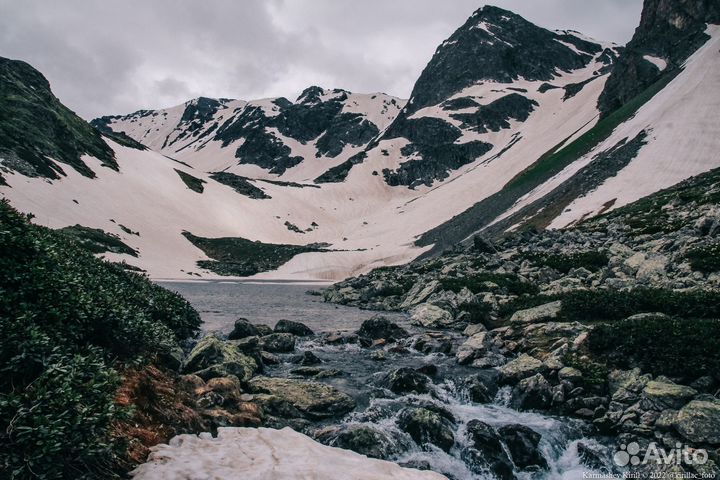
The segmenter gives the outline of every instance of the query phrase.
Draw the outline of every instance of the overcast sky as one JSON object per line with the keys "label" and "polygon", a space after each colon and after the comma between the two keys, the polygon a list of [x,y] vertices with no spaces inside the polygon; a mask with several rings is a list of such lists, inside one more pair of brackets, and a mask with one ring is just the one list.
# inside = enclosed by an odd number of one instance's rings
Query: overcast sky
{"label": "overcast sky", "polygon": [[[416,79],[439,44],[485,2],[479,0],[109,0],[0,0],[0,56],[24,60],[40,70],[50,81],[56,96],[86,119],[106,114],[128,113],[141,108],[165,108],[198,96],[254,99],[281,95],[293,99],[307,86],[337,87],[358,92],[383,92],[407,98]],[[642,0],[495,0],[490,3],[514,11],[543,27],[575,29],[599,39],[627,43],[639,21]]]}

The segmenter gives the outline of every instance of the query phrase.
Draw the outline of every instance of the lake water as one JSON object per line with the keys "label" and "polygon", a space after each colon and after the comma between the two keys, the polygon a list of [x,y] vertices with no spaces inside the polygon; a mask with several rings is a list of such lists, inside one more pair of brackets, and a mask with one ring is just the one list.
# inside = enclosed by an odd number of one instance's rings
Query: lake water
{"label": "lake water", "polygon": [[[254,283],[223,281],[197,281],[195,282],[157,282],[164,287],[177,292],[187,299],[200,314],[204,322],[203,330],[210,332],[215,331],[225,333],[231,332],[235,319],[243,317],[254,323],[264,324],[274,327],[278,320],[285,319],[304,323],[316,332],[324,332],[342,330],[357,330],[363,321],[373,316],[375,313],[354,308],[325,303],[321,297],[307,294],[307,290],[320,290],[327,284],[259,283]],[[385,315],[400,323],[407,323],[407,315],[391,313]]]}

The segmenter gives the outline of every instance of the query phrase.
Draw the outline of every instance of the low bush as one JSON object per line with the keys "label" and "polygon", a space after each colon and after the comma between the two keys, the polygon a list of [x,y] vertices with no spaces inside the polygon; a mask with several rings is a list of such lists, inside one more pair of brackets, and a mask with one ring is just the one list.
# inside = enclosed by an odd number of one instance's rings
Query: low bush
{"label": "low bush", "polygon": [[539,265],[552,268],[566,274],[572,270],[578,268],[584,268],[594,273],[609,264],[609,258],[606,252],[600,251],[588,251],[586,252],[580,252],[564,254],[531,254],[528,259]]}
{"label": "low bush", "polygon": [[113,465],[123,449],[109,434],[111,424],[124,417],[113,401],[120,380],[116,370],[124,365],[141,362],[168,351],[199,329],[200,319],[196,311],[180,296],[153,284],[144,276],[124,270],[121,266],[99,260],[73,240],[58,232],[32,224],[3,200],[0,204],[0,311],[0,453],[0,466],[9,478],[111,478]]}
{"label": "low bush", "polygon": [[644,371],[657,375],[663,375],[692,379],[709,374],[715,375],[720,369],[720,351],[717,347],[717,340],[720,336],[720,319],[686,319],[677,317],[655,316],[654,317],[634,319],[599,325],[592,330],[588,338],[588,344],[591,352],[614,367],[626,369],[638,366]]}
{"label": "low bush", "polygon": [[711,273],[720,271],[720,243],[711,243],[705,245],[694,247],[690,249],[686,252],[685,257],[689,262],[693,270],[705,273]]}

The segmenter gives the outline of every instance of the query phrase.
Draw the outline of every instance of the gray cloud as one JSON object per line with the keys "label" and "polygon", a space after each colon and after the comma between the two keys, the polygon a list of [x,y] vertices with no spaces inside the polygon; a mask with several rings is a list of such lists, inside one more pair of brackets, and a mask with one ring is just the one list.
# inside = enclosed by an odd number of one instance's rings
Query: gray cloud
{"label": "gray cloud", "polygon": [[[415,80],[435,50],[482,2],[467,0],[245,0],[214,0],[203,2],[188,0],[115,0],[111,1],[71,0],[52,2],[45,0],[0,0],[0,55],[27,61],[47,75],[58,98],[85,118],[174,105],[198,95],[249,99],[276,96],[294,97],[307,86],[315,84],[361,92],[381,91],[407,98]],[[643,0],[495,0],[493,4],[514,11],[547,28],[572,28],[599,39],[626,43],[638,22]]]}

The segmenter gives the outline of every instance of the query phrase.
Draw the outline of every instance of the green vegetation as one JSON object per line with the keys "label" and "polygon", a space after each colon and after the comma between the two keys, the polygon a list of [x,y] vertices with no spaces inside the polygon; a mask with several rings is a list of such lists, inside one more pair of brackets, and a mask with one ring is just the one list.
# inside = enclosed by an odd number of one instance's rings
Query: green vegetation
{"label": "green vegetation", "polygon": [[613,322],[641,313],[662,313],[673,316],[680,315],[689,318],[720,318],[720,292],[702,290],[688,291],[679,291],[657,288],[637,288],[629,291],[609,290],[577,290],[558,295],[534,295],[522,297],[501,307],[500,316],[507,318],[516,311],[541,305],[557,300],[562,300],[562,307],[558,321],[601,322]]}
{"label": "green vegetation", "polygon": [[720,271],[720,243],[712,243],[690,248],[684,257],[689,261],[692,269],[698,271],[705,273],[711,273]]}
{"label": "green vegetation", "polygon": [[207,183],[203,180],[198,178],[178,169],[174,169],[188,188],[198,193],[203,193],[204,189],[203,183]]}
{"label": "green vegetation", "polygon": [[76,241],[80,246],[89,251],[96,254],[108,252],[122,254],[126,254],[137,257],[138,252],[126,244],[116,235],[105,232],[102,230],[78,225],[60,228],[59,232]]}
{"label": "green vegetation", "polygon": [[233,276],[250,276],[261,272],[275,269],[292,259],[297,254],[311,252],[321,252],[326,250],[313,246],[274,244],[269,244],[237,237],[205,238],[196,236],[189,232],[183,232],[183,236],[213,260],[197,262],[198,266],[212,271],[218,275]]}
{"label": "green vegetation", "polygon": [[253,199],[269,199],[272,198],[261,189],[250,182],[248,178],[240,176],[227,172],[216,172],[209,175],[213,180],[230,187],[238,193]]}
{"label": "green vegetation", "polygon": [[692,379],[709,374],[716,374],[720,368],[720,351],[717,347],[717,340],[720,336],[720,319],[689,319],[676,317],[654,316],[649,318],[632,319],[598,326],[589,334],[588,341],[591,352],[614,367],[627,369],[638,366],[644,371],[657,375],[664,375]]}
{"label": "green vegetation", "polygon": [[554,269],[566,274],[570,272],[570,270],[578,268],[584,268],[592,272],[596,272],[606,266],[609,262],[609,258],[606,252],[596,251],[589,251],[585,252],[580,252],[564,254],[561,253],[553,254],[531,253],[525,257],[538,265],[546,266]]}
{"label": "green vegetation", "polygon": [[582,291],[575,291],[561,296],[563,303],[561,316],[570,321],[617,321],[639,313],[664,313],[668,315],[682,315],[688,318],[720,318],[720,292],[708,291],[677,291],[655,288],[638,288],[630,291],[602,290]]}
{"label": "green vegetation", "polygon": [[492,291],[498,288],[506,291],[511,294],[517,295],[530,294],[536,294],[538,291],[536,286],[511,274],[498,274],[486,272],[482,272],[472,276],[466,276],[455,278],[445,278],[440,281],[443,289],[452,291],[458,294],[465,286],[473,293],[487,292]]}
{"label": "green vegetation", "polygon": [[169,351],[198,330],[201,318],[182,297],[153,284],[143,276],[125,271],[120,266],[98,260],[65,234],[31,224],[5,201],[0,201],[0,310],[0,462],[3,478],[20,479],[28,478],[51,479],[114,478],[115,466],[125,447],[110,434],[114,422],[126,418],[126,412],[115,405],[114,400],[120,379],[117,371],[127,365],[145,361]]}
{"label": "green vegetation", "polygon": [[5,158],[3,165],[24,175],[57,179],[66,173],[55,161],[69,165],[86,177],[95,178],[95,173],[80,157],[87,154],[99,159],[103,166],[118,170],[113,151],[102,139],[100,133],[66,107],[52,94],[48,81],[36,70],[24,62],[0,58],[0,152]]}
{"label": "green vegetation", "polygon": [[568,354],[563,357],[563,362],[565,366],[575,368],[582,372],[583,376],[581,381],[584,386],[590,386],[603,385],[606,383],[609,372],[608,368],[605,364],[592,361],[589,358],[574,353]]}

